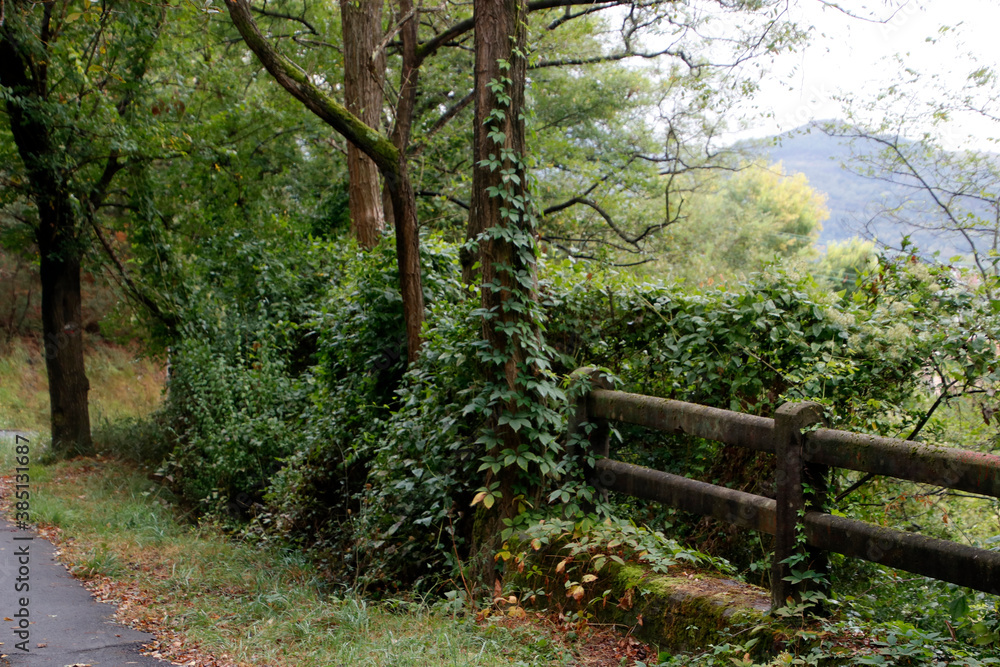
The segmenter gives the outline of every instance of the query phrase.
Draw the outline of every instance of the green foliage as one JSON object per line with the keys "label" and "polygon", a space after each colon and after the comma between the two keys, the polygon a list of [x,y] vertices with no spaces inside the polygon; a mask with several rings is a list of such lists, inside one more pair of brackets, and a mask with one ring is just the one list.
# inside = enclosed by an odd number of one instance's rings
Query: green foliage
{"label": "green foliage", "polygon": [[[536,315],[552,348],[532,337],[531,364],[548,358],[549,372],[522,375],[514,390],[482,373],[496,352],[480,340],[483,311],[458,280],[457,247],[432,237],[424,238],[425,297],[429,306],[422,356],[407,370],[391,238],[371,252],[301,238],[289,225],[271,243],[236,235],[216,237],[201,267],[203,306],[191,310],[183,339],[174,347],[168,415],[178,443],[167,472],[190,499],[228,504],[239,515],[257,504],[256,534],[287,538],[312,549],[331,571],[379,589],[421,580],[429,587],[458,576],[468,556],[477,513],[469,505],[511,501],[514,511],[504,527],[504,538],[521,535],[543,517],[552,527],[595,505],[594,493],[577,477],[578,460],[565,454],[565,388],[555,382],[582,364],[602,364],[619,377],[624,389],[767,415],[784,400],[806,398],[826,403],[834,426],[894,435],[912,426],[927,406],[914,399],[929,367],[951,382],[990,377],[991,351],[982,306],[949,271],[908,261],[884,262],[847,303],[816,289],[808,279],[779,271],[754,277],[738,291],[688,292],[676,286],[634,283],[567,261],[546,261],[540,266]],[[712,477],[747,473],[718,469],[715,444],[622,430],[630,436],[615,457],[670,471]],[[641,522],[666,521],[680,538],[689,530],[676,514],[631,502],[598,509]],[[524,437],[525,446],[511,449],[499,441],[492,421]],[[515,469],[518,481],[504,491],[489,476]]]}
{"label": "green foliage", "polygon": [[[729,564],[723,560],[685,547],[661,533],[623,519],[591,514],[577,520],[554,517],[539,520],[505,544],[496,557],[523,574],[527,570],[539,576],[562,575],[568,596],[580,600],[585,586],[606,573],[606,567],[612,564],[624,565],[628,562],[648,565],[653,572],[666,574],[672,566],[682,563],[694,566],[710,567],[725,572],[730,571]],[[560,560],[552,572],[546,571],[554,560]]]}
{"label": "green foliage", "polygon": [[834,291],[841,291],[848,296],[852,295],[862,278],[863,274],[876,266],[878,262],[874,243],[856,237],[842,242],[833,242],[827,245],[825,252],[819,259],[813,272],[819,282]]}
{"label": "green foliage", "polygon": [[185,315],[180,339],[170,350],[171,373],[166,410],[177,445],[166,465],[166,473],[191,501],[201,501],[220,494],[224,501],[241,494],[260,495],[269,477],[278,470],[280,459],[296,450],[294,427],[309,395],[297,376],[312,362],[310,335],[300,329],[314,307],[319,286],[326,284],[337,267],[330,256],[331,246],[297,239],[289,232],[282,237],[284,253],[274,252],[264,240],[246,239],[238,232],[228,236],[215,237],[213,246],[206,247],[202,262],[203,280],[190,286],[199,299]]}
{"label": "green foliage", "polygon": [[845,667],[868,665],[937,667],[941,666],[970,667],[1000,664],[1000,659],[956,641],[941,632],[921,630],[903,622],[893,622],[876,625],[861,625],[848,621],[824,621],[796,631],[780,647],[776,647],[776,655],[764,662],[758,662],[751,658],[758,640],[754,638],[747,640],[734,637],[731,642],[714,645],[702,652],[671,656],[662,655],[658,667],[677,667],[694,664],[718,667],[736,665],[742,667],[779,667],[787,665],[803,665],[808,666],[835,665]]}
{"label": "green foliage", "polygon": [[[781,271],[759,274],[733,291],[714,290],[695,294],[679,287],[652,283],[617,286],[584,281],[565,296],[552,328],[561,334],[561,348],[570,350],[579,361],[565,361],[570,366],[587,359],[614,370],[623,379],[626,390],[696,402],[756,414],[768,414],[786,399],[817,399],[831,406],[836,419],[855,424],[874,410],[882,415],[912,393],[917,381],[911,375],[921,362],[917,349],[895,346],[883,336],[884,320],[859,308],[842,312],[833,301],[815,291],[809,279]],[[881,403],[876,409],[867,402],[877,394]],[[869,424],[885,431],[892,423]]]}
{"label": "green foliage", "polygon": [[406,349],[392,247],[388,240],[369,253],[353,252],[344,265],[344,280],[331,289],[308,325],[317,335],[315,364],[305,376],[310,389],[308,406],[303,410],[299,445],[270,483],[267,512],[259,521],[263,527],[292,535],[315,549],[331,568],[360,583],[384,585],[395,580],[412,580],[429,574],[455,546],[444,528],[461,520],[460,514],[471,498],[475,462],[468,445],[475,425],[460,417],[458,403],[471,378],[463,362],[472,352],[461,314],[466,308],[458,276],[457,249],[428,237],[423,244],[424,284],[428,313],[425,352],[404,376]]}
{"label": "green foliage", "polygon": [[787,175],[780,163],[768,166],[760,161],[743,165],[727,177],[713,174],[700,183],[684,203],[684,221],[668,229],[663,242],[665,261],[657,263],[671,275],[684,277],[693,282],[710,284],[737,280],[761,269],[764,264],[777,258],[792,259],[808,258],[813,252],[812,245],[819,236],[823,222],[829,215],[824,196],[811,188],[803,174]]}

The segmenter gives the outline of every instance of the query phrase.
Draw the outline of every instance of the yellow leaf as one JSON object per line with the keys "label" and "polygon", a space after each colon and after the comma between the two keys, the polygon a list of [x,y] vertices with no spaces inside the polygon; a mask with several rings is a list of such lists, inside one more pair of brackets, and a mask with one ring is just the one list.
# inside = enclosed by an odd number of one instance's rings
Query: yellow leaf
{"label": "yellow leaf", "polygon": [[482,501],[487,496],[487,492],[483,491],[477,493],[471,503],[471,507]]}
{"label": "yellow leaf", "polygon": [[557,573],[562,573],[566,566],[567,562],[568,561],[564,560],[558,563],[555,569],[556,574]]}
{"label": "yellow leaf", "polygon": [[571,588],[570,588],[567,594],[567,597],[571,597],[578,601],[582,599],[585,593],[584,589],[581,585],[577,585]]}
{"label": "yellow leaf", "polygon": [[586,574],[582,579],[584,583],[589,583],[594,581],[598,578],[596,575],[590,574]]}

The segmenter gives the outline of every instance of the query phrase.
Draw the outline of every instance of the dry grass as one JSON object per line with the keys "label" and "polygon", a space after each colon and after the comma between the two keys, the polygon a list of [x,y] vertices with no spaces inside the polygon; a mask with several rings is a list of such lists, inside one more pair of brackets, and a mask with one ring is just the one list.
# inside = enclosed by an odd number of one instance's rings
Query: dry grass
{"label": "dry grass", "polygon": [[[140,357],[135,350],[99,342],[89,342],[85,351],[85,363],[91,387],[90,396],[91,421],[94,426],[128,416],[145,416],[160,404],[165,376],[164,368],[158,361]],[[0,357],[0,429],[18,429],[40,433],[44,439],[49,430],[49,398],[44,356],[37,339],[30,337],[16,338]]]}

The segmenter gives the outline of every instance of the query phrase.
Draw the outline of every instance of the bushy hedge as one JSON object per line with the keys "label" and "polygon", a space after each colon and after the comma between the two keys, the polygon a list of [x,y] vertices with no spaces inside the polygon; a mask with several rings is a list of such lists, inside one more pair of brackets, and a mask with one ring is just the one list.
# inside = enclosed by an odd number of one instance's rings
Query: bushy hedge
{"label": "bushy hedge", "polygon": [[[476,358],[481,339],[477,297],[459,282],[458,246],[427,236],[422,251],[427,316],[422,357],[408,368],[391,238],[366,253],[349,244],[299,240],[274,251],[250,242],[228,256],[225,273],[208,268],[199,308],[189,316],[182,340],[174,347],[168,411],[178,440],[166,472],[189,499],[254,518],[253,531],[266,538],[290,539],[310,549],[340,577],[377,586],[410,585],[421,579],[430,585],[454,575],[466,557],[476,515],[469,505],[483,483],[483,391],[490,387]],[[623,389],[766,415],[786,400],[809,399],[826,403],[835,426],[893,434],[916,419],[911,400],[936,340],[913,334],[929,310],[914,308],[912,297],[927,280],[908,284],[907,271],[875,275],[878,291],[860,289],[846,302],[819,291],[809,278],[775,270],[730,291],[689,292],[679,286],[641,283],[561,260],[541,264],[539,290],[554,372],[564,377],[583,364],[609,368]],[[649,465],[737,483],[745,471],[713,468],[715,445],[625,429],[618,456]],[[573,460],[567,458],[539,478],[540,492],[523,503],[528,514],[564,513],[581,498]],[[620,509],[644,517],[643,508],[625,502]]]}

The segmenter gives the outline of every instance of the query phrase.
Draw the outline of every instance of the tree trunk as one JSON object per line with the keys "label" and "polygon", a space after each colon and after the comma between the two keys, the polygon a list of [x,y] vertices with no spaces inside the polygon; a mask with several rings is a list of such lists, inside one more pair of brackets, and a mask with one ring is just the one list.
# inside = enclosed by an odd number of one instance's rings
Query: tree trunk
{"label": "tree trunk", "polygon": [[[59,457],[93,453],[88,405],[89,382],[85,374],[81,304],[81,277],[79,249],[72,233],[75,226],[67,201],[61,206],[42,214],[37,236],[41,259],[40,270],[42,289],[42,313],[44,348],[48,379],[51,410],[52,449]],[[39,210],[49,202],[39,202]]]}
{"label": "tree trunk", "polygon": [[414,362],[418,357],[421,345],[421,332],[424,307],[419,254],[419,234],[415,195],[410,178],[407,149],[409,145],[416,97],[419,68],[416,56],[418,18],[411,0],[399,0],[399,18],[406,17],[400,31],[403,58],[400,83],[400,90],[395,112],[395,121],[391,138],[398,152],[397,181],[389,190],[396,237],[397,260],[403,303],[409,362]]}
{"label": "tree trunk", "polygon": [[[344,59],[345,101],[347,109],[370,127],[376,130],[380,127],[386,62],[384,50],[378,49],[382,36],[382,0],[342,0],[341,6],[344,46]],[[376,244],[384,229],[384,218],[377,166],[357,145],[348,141],[349,203],[352,234],[363,248],[370,249]]]}
{"label": "tree trunk", "polygon": [[[478,250],[463,258],[463,276],[473,278],[473,265],[478,259],[482,278],[481,304],[490,317],[483,319],[482,335],[503,362],[484,369],[488,375],[514,392],[524,392],[525,336],[533,336],[538,332],[527,309],[516,303],[535,298],[534,228],[529,209],[524,165],[525,133],[523,114],[526,74],[526,2],[522,0],[475,0],[475,86],[474,165],[468,239],[478,239]],[[501,498],[488,510],[480,506],[473,535],[476,578],[490,589],[496,576],[494,559],[504,519],[512,518],[518,510],[512,493],[518,475],[517,466],[505,466],[489,482],[498,482]],[[503,442],[490,454],[497,455],[500,449],[519,450],[521,434],[498,423],[501,413],[516,414],[520,409],[514,401],[496,407],[491,425]]]}
{"label": "tree trunk", "polygon": [[421,333],[424,306],[419,258],[419,241],[415,197],[410,178],[405,156],[401,156],[399,173],[386,176],[386,186],[391,198],[394,214],[395,238],[400,289],[403,302],[404,325],[406,333],[408,360],[411,364],[418,358],[421,345]]}
{"label": "tree trunk", "polygon": [[[78,223],[73,207],[70,186],[64,173],[56,165],[62,164],[60,149],[52,138],[51,129],[40,113],[28,114],[23,111],[47,100],[46,67],[34,64],[14,27],[0,25],[0,84],[8,89],[7,115],[12,136],[25,166],[33,199],[38,209],[39,221],[35,234],[41,256],[42,310],[44,344],[51,405],[52,450],[58,455],[86,454],[92,451],[88,401],[89,383],[85,374],[81,319],[80,245]],[[46,38],[53,5],[46,5],[43,12],[41,35]]]}
{"label": "tree trunk", "polygon": [[349,141],[353,142],[374,161],[383,177],[393,205],[400,287],[407,338],[408,359],[412,363],[417,357],[421,346],[420,335],[423,318],[423,301],[420,269],[415,196],[410,182],[404,147],[408,142],[418,63],[415,55],[416,25],[417,15],[401,9],[401,15],[409,17],[403,27],[404,72],[396,114],[397,120],[405,118],[405,124],[394,129],[392,141],[372,128],[319,88],[304,71],[278,52],[266,39],[255,23],[247,0],[226,0],[230,15],[245,42],[277,82],[310,110]]}
{"label": "tree trunk", "polygon": [[[474,4],[475,19],[475,100],[473,184],[467,238],[474,239],[485,230],[501,223],[500,209],[504,205],[498,197],[490,195],[487,188],[503,185],[501,169],[515,168],[520,179],[518,190],[526,193],[523,168],[505,159],[500,167],[492,168],[482,163],[492,156],[502,157],[500,148],[511,151],[520,161],[525,156],[525,132],[523,114],[527,62],[525,57],[526,43],[526,2],[522,0],[477,0]],[[474,276],[473,264],[478,261],[482,262],[487,256],[505,252],[493,243],[482,245],[479,250],[463,257],[463,275],[469,283]],[[490,82],[510,81],[503,88],[503,93],[510,101],[502,104]],[[494,126],[505,134],[502,146],[495,143],[489,135]],[[503,120],[490,124],[490,113],[503,112]]]}

